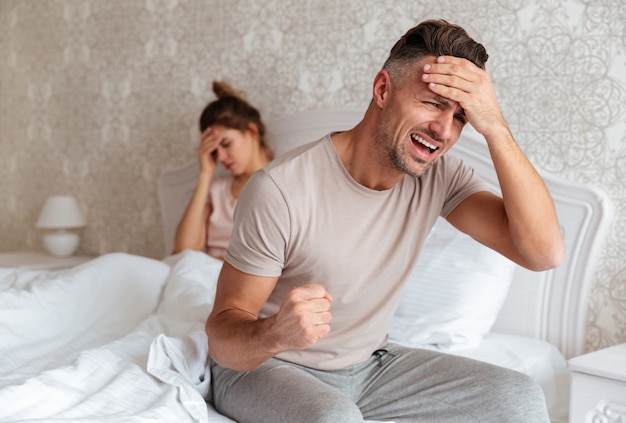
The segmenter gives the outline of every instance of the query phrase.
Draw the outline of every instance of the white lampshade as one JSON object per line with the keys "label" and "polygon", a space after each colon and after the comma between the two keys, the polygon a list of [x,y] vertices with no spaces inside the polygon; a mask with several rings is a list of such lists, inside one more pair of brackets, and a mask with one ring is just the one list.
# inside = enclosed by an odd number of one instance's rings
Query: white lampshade
{"label": "white lampshade", "polygon": [[59,229],[80,228],[85,226],[86,222],[76,200],[73,196],[51,196],[47,198],[36,225],[38,228]]}
{"label": "white lampshade", "polygon": [[56,256],[63,257],[72,255],[78,247],[80,239],[78,233],[67,231],[67,229],[74,229],[86,226],[86,222],[74,196],[52,196],[47,198],[36,225],[37,228],[51,229],[55,231],[48,233],[43,236],[44,246],[49,253]]}

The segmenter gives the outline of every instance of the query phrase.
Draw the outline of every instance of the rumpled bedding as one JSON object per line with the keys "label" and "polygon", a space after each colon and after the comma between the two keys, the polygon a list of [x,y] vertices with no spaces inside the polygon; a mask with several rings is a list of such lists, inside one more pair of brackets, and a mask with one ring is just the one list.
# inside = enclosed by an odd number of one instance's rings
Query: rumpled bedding
{"label": "rumpled bedding", "polygon": [[209,393],[210,375],[205,365],[208,348],[203,324],[210,311],[221,262],[199,252],[187,251],[161,261],[120,253],[108,254],[71,269],[53,271],[0,268],[0,422],[164,422],[209,422],[205,400]]}
{"label": "rumpled bedding", "polygon": [[[233,422],[229,418],[219,415],[210,403],[210,374],[206,365],[208,345],[203,325],[211,309],[221,262],[201,252],[186,251],[160,261],[121,253],[108,254],[71,269],[53,271],[0,268],[0,423],[15,422],[182,422],[214,423]],[[480,347],[454,353],[522,371],[542,385],[553,422],[567,422],[568,372],[565,361],[556,348],[542,341],[502,334],[489,334]]]}

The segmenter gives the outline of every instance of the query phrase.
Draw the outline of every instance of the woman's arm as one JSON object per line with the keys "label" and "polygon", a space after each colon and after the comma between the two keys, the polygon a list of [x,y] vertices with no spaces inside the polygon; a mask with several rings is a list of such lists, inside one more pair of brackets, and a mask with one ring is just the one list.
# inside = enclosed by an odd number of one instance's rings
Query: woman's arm
{"label": "woman's arm", "polygon": [[212,174],[205,172],[200,172],[194,193],[177,227],[174,248],[171,254],[175,254],[186,249],[190,249],[199,251],[204,249],[207,241],[208,221],[210,215],[212,211],[210,206],[207,201]]}
{"label": "woman's arm", "polygon": [[186,249],[198,250],[203,250],[206,245],[208,234],[208,219],[212,212],[211,206],[207,202],[211,181],[217,165],[215,154],[217,147],[217,139],[213,132],[211,126],[202,133],[200,145],[197,150],[197,154],[200,164],[200,172],[194,193],[178,226],[176,232],[173,254],[180,252]]}

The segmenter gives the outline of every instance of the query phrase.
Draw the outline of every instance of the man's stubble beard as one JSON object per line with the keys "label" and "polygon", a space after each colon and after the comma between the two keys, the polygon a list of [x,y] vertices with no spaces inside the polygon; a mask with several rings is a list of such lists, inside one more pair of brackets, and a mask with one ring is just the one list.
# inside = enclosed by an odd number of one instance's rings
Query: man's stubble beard
{"label": "man's stubble beard", "polygon": [[[389,130],[389,112],[386,108],[383,112],[381,121],[377,127],[375,135],[375,141],[377,158],[383,162],[387,162],[390,166],[399,171],[414,177],[420,177],[427,169],[431,167],[434,162],[426,162],[418,158],[412,157],[405,151],[404,144],[395,144],[393,136],[393,131]],[[414,169],[410,164],[420,164],[419,169]]]}

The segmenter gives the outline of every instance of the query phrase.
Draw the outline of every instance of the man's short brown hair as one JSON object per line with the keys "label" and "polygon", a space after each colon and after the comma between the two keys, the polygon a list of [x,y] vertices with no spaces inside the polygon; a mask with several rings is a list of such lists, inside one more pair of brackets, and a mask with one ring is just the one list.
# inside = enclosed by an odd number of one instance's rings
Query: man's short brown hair
{"label": "man's short brown hair", "polygon": [[410,29],[396,42],[382,68],[388,71],[393,79],[401,79],[395,82],[401,84],[407,65],[411,65],[428,55],[441,56],[453,56],[468,59],[484,70],[488,56],[486,50],[483,45],[473,40],[463,28],[442,19],[438,20],[427,20]]}

